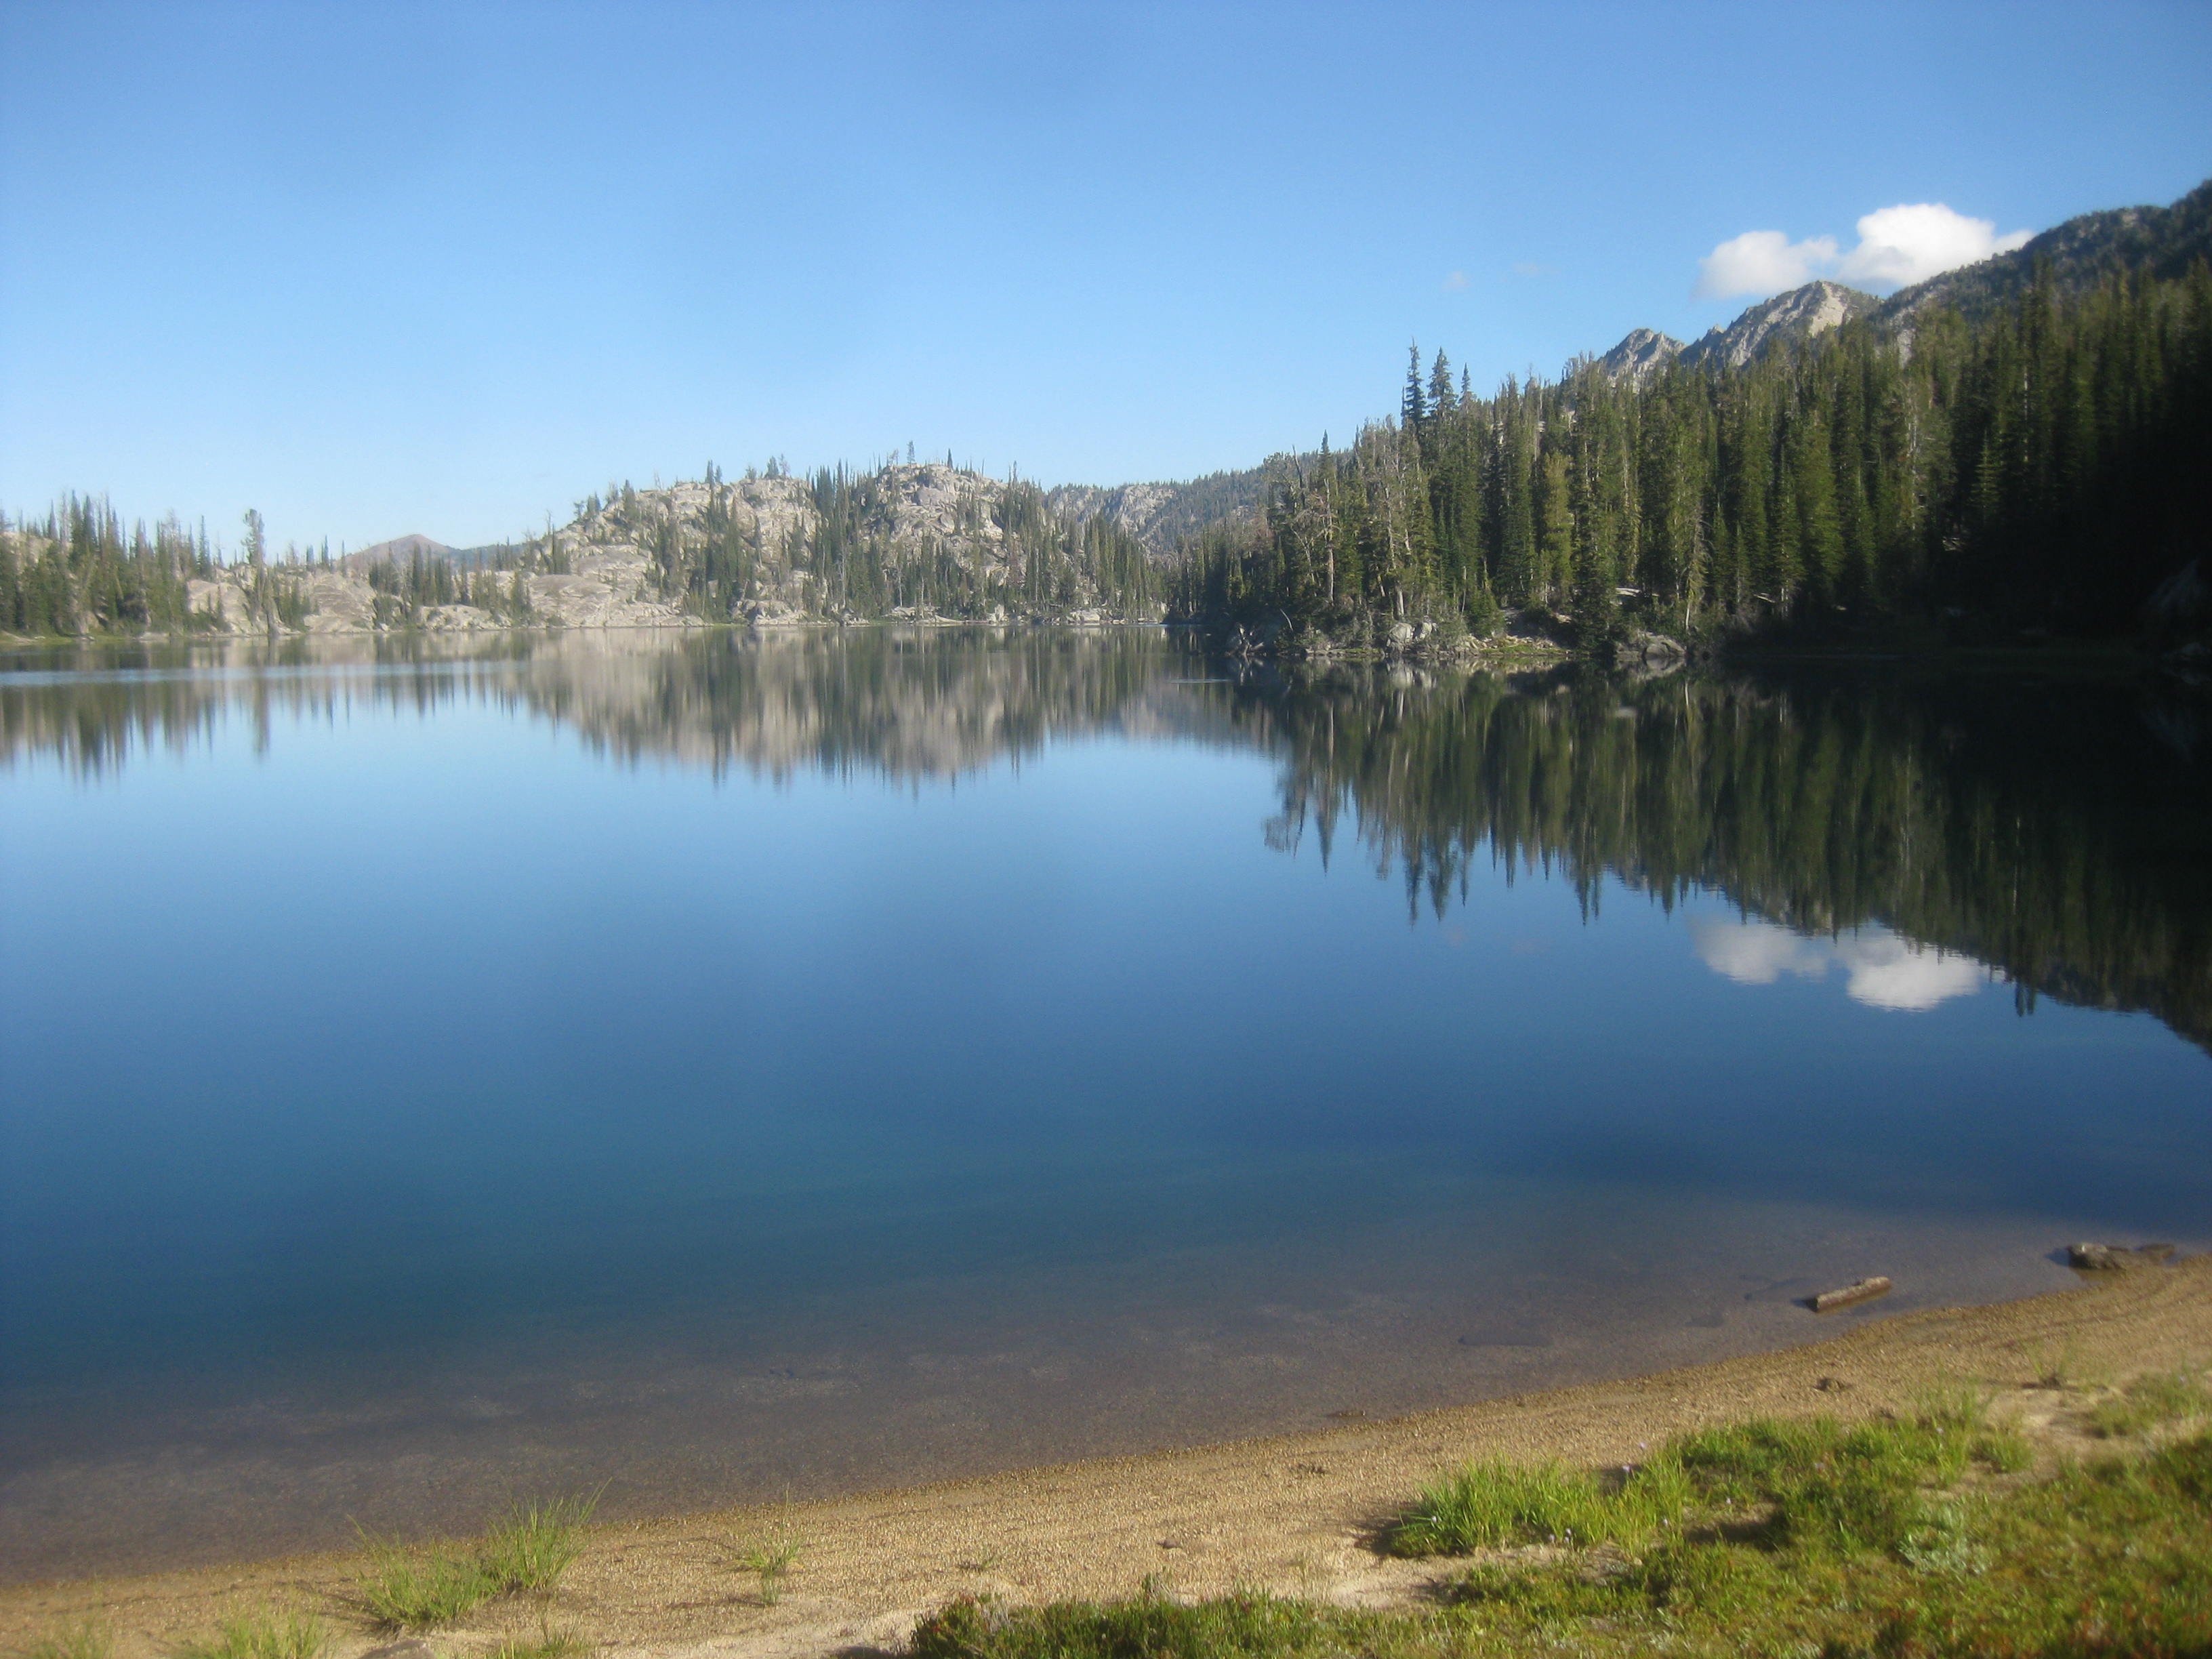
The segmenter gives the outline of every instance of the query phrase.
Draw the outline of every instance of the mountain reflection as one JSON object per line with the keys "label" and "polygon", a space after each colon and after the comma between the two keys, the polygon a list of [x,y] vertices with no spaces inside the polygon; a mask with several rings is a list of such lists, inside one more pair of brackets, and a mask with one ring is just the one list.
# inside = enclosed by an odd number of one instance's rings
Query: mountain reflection
{"label": "mountain reflection", "polygon": [[1280,811],[1262,829],[1271,845],[1337,857],[1347,840],[1404,890],[1415,915],[1465,902],[1477,860],[1563,878],[1594,912],[1609,880],[1668,905],[1694,890],[1723,894],[1744,914],[1737,925],[1699,920],[1692,943],[1710,969],[1747,985],[1838,975],[1853,999],[1887,1009],[1923,1010],[2002,978],[2017,996],[2151,1012],[2198,1043],[2212,1042],[2212,785],[2199,708],[2133,681],[1914,675],[1902,672],[1632,680],[1576,669],[1520,678],[1351,666],[1310,673],[1221,672],[1164,633],[866,629],[764,638],[726,634],[499,635],[488,641],[395,639],[16,654],[0,679],[0,750],[12,764],[46,757],[89,776],[154,750],[188,753],[240,718],[267,744],[275,716],[333,718],[356,708],[426,712],[463,700],[548,718],[610,757],[781,779],[803,773],[873,775],[919,786],[1033,754],[1056,739],[1104,735],[1233,744],[1277,758]]}

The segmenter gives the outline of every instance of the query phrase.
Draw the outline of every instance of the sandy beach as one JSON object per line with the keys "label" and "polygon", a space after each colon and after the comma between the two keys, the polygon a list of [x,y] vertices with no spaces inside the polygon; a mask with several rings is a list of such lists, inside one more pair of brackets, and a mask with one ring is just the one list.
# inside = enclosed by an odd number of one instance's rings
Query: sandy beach
{"label": "sandy beach", "polygon": [[[550,1604],[498,1602],[422,1639],[374,1630],[355,1600],[358,1557],[334,1554],[240,1564],[222,1569],[16,1587],[0,1593],[0,1647],[16,1650],[55,1628],[94,1618],[112,1631],[118,1659],[152,1659],[211,1627],[227,1608],[275,1601],[315,1609],[331,1627],[334,1659],[392,1647],[471,1658],[548,1623],[617,1655],[796,1655],[896,1648],[918,1613],[964,1590],[1021,1601],[1130,1594],[1148,1578],[1170,1594],[1197,1596],[1243,1584],[1349,1603],[1383,1605],[1416,1599],[1446,1567],[1382,1559],[1371,1547],[1375,1528],[1439,1467],[1474,1455],[1564,1459],[1589,1467],[1629,1462],[1678,1429],[1747,1415],[1869,1414],[1899,1407],[1938,1382],[1977,1383],[2049,1455],[2090,1447],[2080,1413],[2106,1389],[2142,1371],[2212,1362],[2212,1256],[2087,1277],[2079,1288],[1996,1305],[1873,1318],[1820,1344],[1622,1381],[1172,1453],[1070,1464],[777,1510],[729,1510],[598,1528]],[[805,1542],[781,1597],[771,1607],[737,1559],[749,1543],[777,1528]]]}

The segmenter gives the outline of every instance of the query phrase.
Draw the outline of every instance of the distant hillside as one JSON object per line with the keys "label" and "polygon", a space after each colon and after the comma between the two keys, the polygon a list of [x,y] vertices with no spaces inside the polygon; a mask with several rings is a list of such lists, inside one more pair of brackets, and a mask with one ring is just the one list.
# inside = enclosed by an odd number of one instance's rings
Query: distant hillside
{"label": "distant hillside", "polygon": [[[72,497],[38,521],[0,522],[0,630],[16,635],[662,625],[741,621],[763,627],[833,620],[1104,622],[1261,614],[1351,637],[1381,617],[1392,635],[1452,621],[1486,631],[1512,609],[1607,636],[1632,623],[1659,635],[1786,624],[1806,630],[1912,610],[1966,630],[2117,631],[2142,623],[2154,594],[2159,630],[2173,637],[2202,628],[2212,520],[2210,344],[2212,301],[2191,271],[2212,255],[2212,183],[2172,205],[2082,215],[2006,253],[1880,300],[1825,280],[1771,298],[1690,344],[1643,329],[1555,383],[1510,381],[1495,399],[1455,394],[1441,354],[1425,386],[1416,362],[1401,418],[1370,423],[1347,447],[1186,480],[1052,489],[933,464],[724,477],[588,498],[568,524],[518,543],[459,550],[415,532],[343,556],[233,565],[174,523],[128,532],[106,501]],[[1935,305],[1956,308],[1964,329],[1922,326]],[[2041,275],[2052,290],[2049,307],[2014,305]],[[1819,341],[1798,362],[1779,360],[1776,346]]]}
{"label": "distant hillside", "polygon": [[335,562],[341,568],[356,574],[365,574],[371,567],[386,562],[404,566],[415,556],[441,561],[459,571],[504,568],[512,563],[519,544],[511,543],[489,544],[456,549],[419,532],[392,538],[349,553]]}
{"label": "distant hillside", "polygon": [[1305,477],[1287,479],[1249,523],[1209,529],[1175,579],[1173,611],[1300,654],[1419,646],[1513,627],[1555,636],[1563,629],[1648,662],[1749,640],[1817,644],[1885,638],[1996,644],[2060,636],[2154,637],[2204,658],[2212,519],[2212,261],[2206,260],[2211,189],[2172,208],[2087,216],[2005,255],[1882,301],[1833,283],[1814,283],[1764,301],[1686,348],[1645,330],[1553,382],[1508,380],[1491,398],[1454,392],[1446,361],[1410,362],[1397,416],[1372,422]]}
{"label": "distant hillside", "polygon": [[1244,517],[1258,504],[1265,490],[1266,467],[1233,471],[1219,471],[1188,481],[1139,483],[1113,486],[1062,485],[1047,492],[1047,501],[1056,515],[1075,520],[1103,514],[1139,541],[1155,559],[1171,556],[1180,540],[1211,523]]}
{"label": "distant hillside", "polygon": [[1932,305],[1951,306],[1972,323],[2011,303],[2033,283],[2039,266],[2046,269],[2052,284],[2062,293],[2081,293],[2121,270],[2165,281],[2182,277],[2197,258],[2212,259],[2212,181],[2207,181],[2169,207],[2140,206],[2081,215],[2033,238],[2018,250],[1947,272],[1900,292],[1878,306],[1872,313],[1879,323],[1898,327]]}
{"label": "distant hillside", "polygon": [[2212,259],[2212,180],[2168,207],[2134,207],[2081,215],[2037,236],[2019,249],[1939,275],[1883,300],[1824,278],[1763,301],[1688,346],[1650,329],[1636,328],[1595,362],[1609,380],[1641,386],[1659,367],[1672,360],[1691,367],[1741,368],[1779,343],[1808,340],[1849,321],[1868,317],[1887,331],[1910,335],[1914,319],[1932,307],[1950,307],[1971,324],[2014,303],[2043,270],[2055,289],[2064,295],[2082,293],[2118,271],[2164,280],[2179,278],[2195,259]]}
{"label": "distant hillside", "polygon": [[347,554],[335,562],[341,569],[361,574],[374,566],[388,562],[404,564],[415,557],[454,561],[457,550],[418,532],[392,538]]}

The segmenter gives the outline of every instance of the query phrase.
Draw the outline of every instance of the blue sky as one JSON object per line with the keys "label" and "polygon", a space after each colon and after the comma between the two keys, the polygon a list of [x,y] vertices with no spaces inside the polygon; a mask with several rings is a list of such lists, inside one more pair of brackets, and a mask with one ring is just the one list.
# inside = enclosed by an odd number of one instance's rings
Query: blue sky
{"label": "blue sky", "polygon": [[880,6],[49,5],[0,0],[0,504],[21,512],[66,487],[108,492],[127,514],[177,510],[229,537],[246,506],[265,511],[273,538],[361,543],[416,529],[461,544],[531,529],[610,479],[695,477],[705,463],[866,461],[906,445],[1050,482],[1187,476],[1310,444],[1392,409],[1408,338],[1446,350],[1484,386],[1650,325],[1686,337],[1732,315],[1761,280],[1893,268],[1856,228],[1882,209],[1938,202],[2003,235],[2099,207],[2173,199],[2212,173],[2212,6]]}

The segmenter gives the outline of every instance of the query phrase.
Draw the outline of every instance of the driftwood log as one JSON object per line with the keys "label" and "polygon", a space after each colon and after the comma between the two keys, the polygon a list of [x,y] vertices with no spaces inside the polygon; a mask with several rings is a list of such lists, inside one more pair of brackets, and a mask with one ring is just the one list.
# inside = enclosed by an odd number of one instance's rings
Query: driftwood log
{"label": "driftwood log", "polygon": [[1807,1304],[1815,1313],[1823,1313],[1885,1295],[1893,1288],[1893,1281],[1887,1276],[1871,1276],[1841,1288],[1820,1293],[1811,1297]]}

